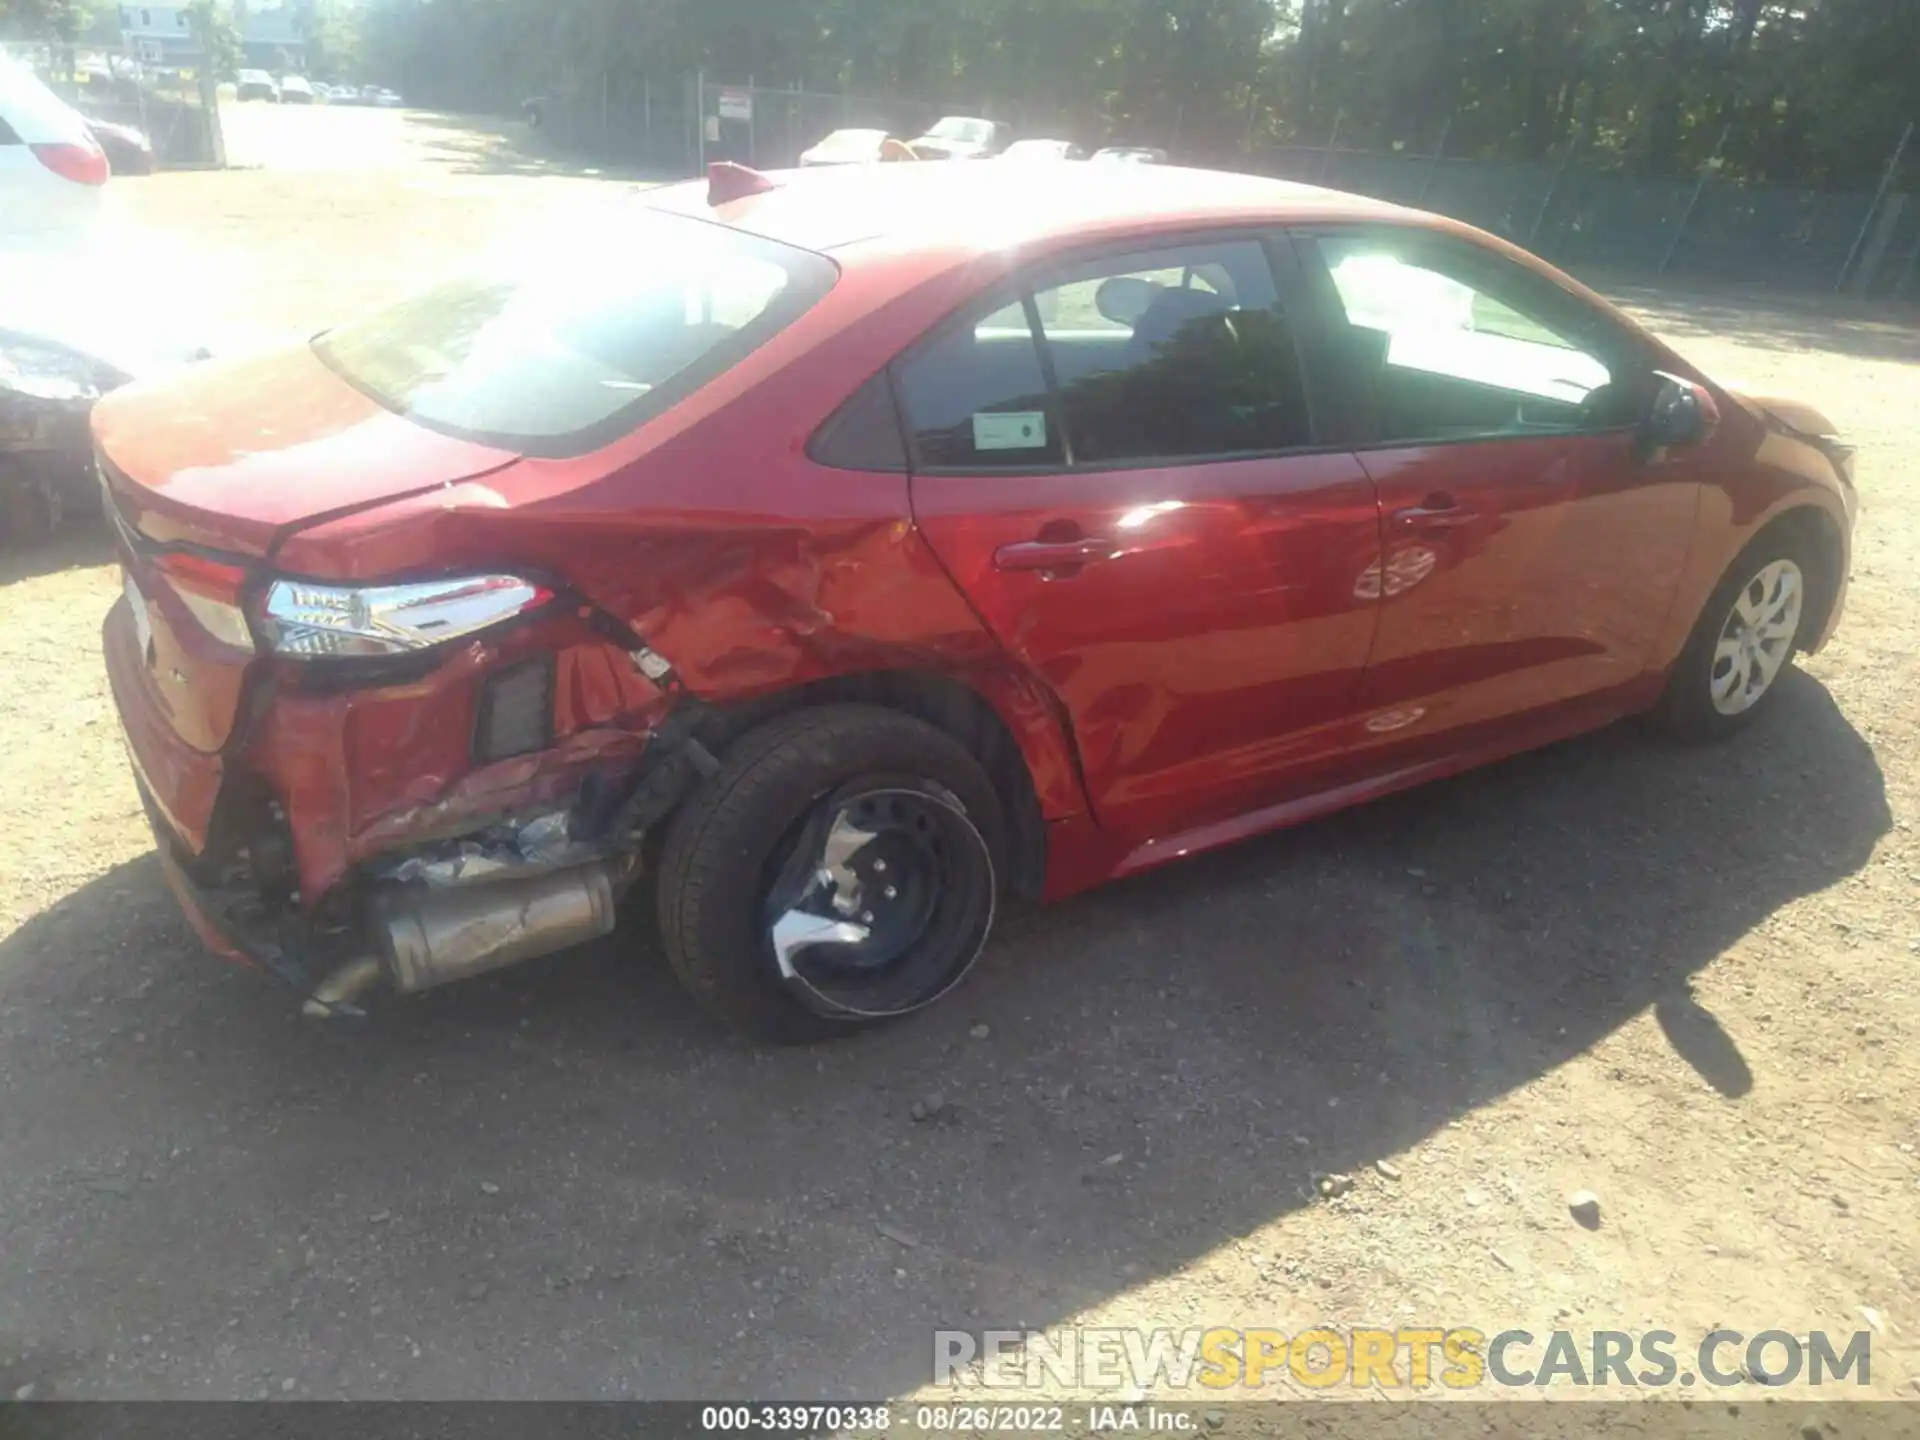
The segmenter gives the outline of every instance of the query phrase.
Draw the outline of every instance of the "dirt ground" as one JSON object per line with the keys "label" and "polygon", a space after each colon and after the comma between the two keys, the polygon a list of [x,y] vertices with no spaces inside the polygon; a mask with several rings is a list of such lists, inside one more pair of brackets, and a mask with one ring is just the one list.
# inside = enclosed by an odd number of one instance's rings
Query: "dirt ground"
{"label": "dirt ground", "polygon": [[[1835,644],[1792,678],[1766,722],[1721,750],[1669,749],[1625,727],[1187,864],[1008,924],[960,995],[916,1022],[820,1051],[756,1053],[699,1021],[646,943],[615,941],[418,999],[361,1028],[315,1027],[274,982],[206,958],[162,888],[97,659],[97,626],[118,588],[105,539],[86,533],[0,562],[0,1151],[0,1392],[93,1397],[902,1397],[928,1386],[933,1329],[1108,1324],[1672,1329],[1685,1349],[1709,1329],[1872,1332],[1871,1396],[1920,1391],[1920,840],[1920,332],[1905,318],[1746,295],[1614,290],[1717,375],[1810,398],[1858,439],[1863,508],[1848,617]],[[431,117],[400,117],[334,149],[323,110],[297,116],[299,162],[266,168],[126,182],[120,196],[143,235],[221,281],[207,318],[250,336],[312,326],[430,276],[503,224],[609,185]],[[1596,1232],[1571,1221],[1564,1197],[1585,1188],[1601,1199]],[[1351,1192],[1322,1199],[1317,1176],[1352,1176]]]}

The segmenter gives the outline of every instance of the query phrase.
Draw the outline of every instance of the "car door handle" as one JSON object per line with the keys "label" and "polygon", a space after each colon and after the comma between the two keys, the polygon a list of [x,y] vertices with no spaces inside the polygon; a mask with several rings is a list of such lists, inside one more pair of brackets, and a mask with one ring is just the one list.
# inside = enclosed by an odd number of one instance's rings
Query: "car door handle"
{"label": "car door handle", "polygon": [[1392,513],[1391,520],[1395,529],[1423,531],[1457,528],[1471,523],[1476,517],[1476,512],[1467,507],[1452,503],[1442,504],[1428,504],[1400,509]]}
{"label": "car door handle", "polygon": [[1002,570],[1041,570],[1064,569],[1110,558],[1115,554],[1115,547],[1111,541],[1093,536],[1069,541],[1029,541],[1012,543],[999,547],[994,553],[995,567]]}

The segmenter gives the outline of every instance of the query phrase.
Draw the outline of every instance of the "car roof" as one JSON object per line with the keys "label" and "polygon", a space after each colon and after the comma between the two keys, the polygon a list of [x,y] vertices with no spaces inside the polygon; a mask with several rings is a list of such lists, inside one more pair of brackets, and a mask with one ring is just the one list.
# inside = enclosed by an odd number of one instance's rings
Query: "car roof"
{"label": "car roof", "polygon": [[646,191],[649,205],[712,219],[751,233],[845,259],[844,253],[865,245],[974,253],[1051,241],[1240,223],[1361,220],[1432,221],[1430,217],[1387,203],[1303,184],[1228,172],[1172,167],[1073,166],[1036,172],[1020,167],[926,163],[771,173],[772,188],[711,208],[704,181]]}

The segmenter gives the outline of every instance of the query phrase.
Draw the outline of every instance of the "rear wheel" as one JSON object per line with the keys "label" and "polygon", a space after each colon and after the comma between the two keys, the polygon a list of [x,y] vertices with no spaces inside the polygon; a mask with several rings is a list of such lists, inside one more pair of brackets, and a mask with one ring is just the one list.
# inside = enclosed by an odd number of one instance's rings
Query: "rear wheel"
{"label": "rear wheel", "polygon": [[875,707],[848,705],[801,711],[747,734],[726,754],[721,769],[675,814],[662,855],[658,891],[661,932],[671,965],[688,989],[707,1010],[755,1039],[779,1044],[824,1039],[926,1007],[958,985],[983,947],[994,916],[1004,822],[998,798],[977,761],[951,737],[919,720]]}
{"label": "rear wheel", "polygon": [[1748,725],[1767,707],[1798,647],[1817,570],[1817,552],[1800,530],[1785,527],[1762,537],[1739,558],[1708,601],[1668,683],[1656,718],[1669,733],[1691,742],[1723,739]]}

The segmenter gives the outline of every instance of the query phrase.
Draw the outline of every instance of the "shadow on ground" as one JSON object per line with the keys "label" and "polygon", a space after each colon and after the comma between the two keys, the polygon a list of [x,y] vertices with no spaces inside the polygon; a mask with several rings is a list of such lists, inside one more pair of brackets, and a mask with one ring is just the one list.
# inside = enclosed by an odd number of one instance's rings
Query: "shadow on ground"
{"label": "shadow on ground", "polygon": [[68,519],[51,537],[23,543],[0,535],[0,587],[65,570],[97,566],[113,562],[115,554],[111,532],[106,523],[98,518]]}
{"label": "shadow on ground", "polygon": [[1683,349],[1688,336],[1700,336],[1776,349],[1817,351],[1868,359],[1920,363],[1920,305],[1891,299],[1867,300],[1823,294],[1796,294],[1752,286],[1612,280],[1603,275],[1585,279]]}
{"label": "shadow on ground", "polygon": [[[1359,1170],[1578,1055],[1650,1006],[1701,1086],[1731,1097],[1769,1084],[1688,990],[1692,975],[1784,905],[1860,869],[1892,821],[1873,754],[1817,683],[1794,673],[1771,713],[1734,745],[1671,749],[1624,727],[1117,886],[1052,910],[1015,916],[961,993],[921,1019],[826,1049],[756,1053],[700,1022],[646,948],[612,944],[403,1003],[358,1029],[307,1027],[269,980],[198,956],[145,857],[95,880],[0,943],[0,1078],[10,1099],[0,1116],[13,1244],[0,1250],[0,1336],[40,1381],[76,1393],[244,1395],[297,1375],[304,1394],[515,1396],[886,1396],[926,1382],[934,1327],[1046,1324],[1170,1271],[1310,1200],[1313,1172]],[[947,1104],[935,1121],[914,1124],[909,1107],[936,1090]]]}
{"label": "shadow on ground", "polygon": [[678,176],[642,163],[614,161],[569,152],[556,145],[549,135],[514,118],[409,111],[404,114],[412,146],[425,159],[462,175],[589,178],[634,183],[652,183]]}

